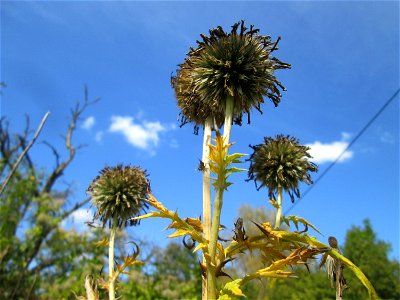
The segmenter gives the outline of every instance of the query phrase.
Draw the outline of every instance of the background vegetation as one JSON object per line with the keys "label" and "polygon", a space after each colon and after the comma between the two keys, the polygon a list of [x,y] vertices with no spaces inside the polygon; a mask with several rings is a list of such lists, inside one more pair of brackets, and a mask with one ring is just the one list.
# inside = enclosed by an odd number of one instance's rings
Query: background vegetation
{"label": "background vegetation", "polygon": [[[86,199],[73,206],[69,205],[72,194],[69,189],[60,189],[55,183],[62,178],[63,171],[73,162],[75,151],[72,141],[72,136],[79,116],[90,102],[86,98],[84,104],[73,109],[65,140],[66,150],[58,150],[51,146],[51,141],[46,141],[56,160],[56,167],[49,171],[38,165],[27,155],[0,198],[0,295],[5,299],[75,299],[75,295],[84,295],[84,279],[87,274],[100,274],[106,259],[105,249],[94,244],[107,236],[107,232],[89,227],[83,234],[63,226],[63,221],[76,210],[86,203]],[[189,251],[181,244],[173,242],[162,248],[145,241],[136,241],[141,247],[140,259],[146,263],[131,269],[129,275],[124,275],[121,280],[122,295],[124,299],[201,299],[201,271],[198,257]],[[389,258],[390,244],[379,240],[369,221],[365,220],[362,225],[357,224],[348,230],[342,249],[344,254],[362,269],[375,287],[378,294],[384,299],[400,299],[399,262]],[[335,295],[325,272],[319,269],[317,262],[308,269],[304,267],[295,268],[300,278],[288,280],[271,279],[248,284],[245,291],[250,299],[332,299]],[[3,118],[0,124],[0,140],[1,148],[0,173],[2,182],[30,138],[30,129],[28,123],[25,132],[13,134],[9,132],[7,120]],[[246,231],[256,230],[250,221],[273,220],[274,214],[263,207],[255,208],[248,206],[242,206],[238,214],[243,217]],[[350,272],[344,272],[350,288],[346,293],[344,299],[367,299],[366,291]],[[238,274],[246,273],[259,266],[252,265],[250,259],[243,258],[228,265],[228,273],[233,277]],[[123,257],[128,250],[126,241],[134,238],[125,231],[117,235],[117,256]],[[60,160],[60,153],[67,154],[66,160]],[[225,231],[225,235],[230,237],[233,233]]]}

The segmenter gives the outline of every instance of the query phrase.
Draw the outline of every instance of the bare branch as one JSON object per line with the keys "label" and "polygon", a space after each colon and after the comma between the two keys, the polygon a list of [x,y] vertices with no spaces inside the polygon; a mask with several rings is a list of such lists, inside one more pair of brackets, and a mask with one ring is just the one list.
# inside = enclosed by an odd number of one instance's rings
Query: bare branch
{"label": "bare branch", "polygon": [[82,114],[86,109],[89,106],[99,101],[101,98],[97,98],[89,102],[88,95],[88,90],[85,84],[84,91],[84,100],[82,105],[78,102],[72,110],[71,108],[71,120],[68,127],[66,136],[64,137],[65,141],[65,146],[69,153],[68,158],[61,163],[57,164],[57,166],[50,175],[47,180],[43,188],[42,193],[48,193],[51,191],[52,187],[57,179],[62,175],[64,171],[74,158],[77,150],[81,147],[75,148],[72,142],[72,138],[76,128],[77,122],[79,121]]}
{"label": "bare branch", "polygon": [[60,164],[60,156],[56,148],[48,142],[47,141],[43,141],[42,143],[49,147],[52,151],[55,157],[56,161],[56,168],[58,168]]}
{"label": "bare branch", "polygon": [[32,146],[36,140],[39,135],[46,120],[50,113],[51,112],[47,112],[43,118],[33,138],[29,144],[26,147],[19,157],[16,162],[13,166],[9,174],[4,181],[1,187],[0,191],[0,195],[2,194],[5,188],[9,181],[21,162],[24,157],[28,151]]}

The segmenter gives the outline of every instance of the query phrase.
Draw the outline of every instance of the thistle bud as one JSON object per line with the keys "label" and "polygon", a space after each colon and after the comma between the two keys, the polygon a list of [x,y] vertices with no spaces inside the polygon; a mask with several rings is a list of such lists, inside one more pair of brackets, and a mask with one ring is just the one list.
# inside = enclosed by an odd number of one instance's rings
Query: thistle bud
{"label": "thistle bud", "polygon": [[219,26],[209,31],[209,35],[200,34],[201,40],[197,41],[197,48],[191,48],[184,62],[180,64],[175,77],[171,77],[171,84],[174,89],[178,104],[181,110],[181,123],[193,122],[198,125],[202,125],[209,116],[220,126],[224,120],[225,107],[227,96],[234,97],[234,122],[241,125],[243,113],[247,113],[250,123],[250,112],[253,107],[260,111],[265,95],[277,106],[280,101],[281,95],[280,90],[286,90],[274,75],[275,70],[290,68],[290,64],[285,63],[272,56],[272,52],[277,50],[277,44],[280,38],[276,42],[272,41],[270,36],[263,36],[259,34],[259,29],[255,29],[252,24],[248,29],[244,24],[244,20],[233,25],[231,30],[226,32]]}
{"label": "thistle bud", "polygon": [[150,190],[146,172],[139,167],[135,167],[119,165],[115,167],[106,167],[100,171],[100,175],[93,180],[87,189],[87,193],[91,198],[93,204],[97,209],[94,219],[99,219],[103,222],[103,226],[108,222],[117,222],[113,225],[120,227],[124,225],[136,225],[138,221],[130,220],[133,217],[139,215],[141,211],[145,211],[148,206],[145,201]]}
{"label": "thistle bud", "polygon": [[308,184],[312,183],[310,172],[317,172],[317,166],[313,163],[309,161],[310,155],[308,152],[309,147],[301,145],[296,138],[288,136],[279,135],[274,138],[268,137],[264,137],[264,143],[254,146],[250,146],[254,151],[250,158],[251,163],[248,174],[250,180],[260,183],[259,189],[264,186],[268,187],[270,197],[274,198],[279,186],[281,187],[291,195],[292,203],[294,200],[294,196],[300,197],[299,186],[299,182],[304,182]]}

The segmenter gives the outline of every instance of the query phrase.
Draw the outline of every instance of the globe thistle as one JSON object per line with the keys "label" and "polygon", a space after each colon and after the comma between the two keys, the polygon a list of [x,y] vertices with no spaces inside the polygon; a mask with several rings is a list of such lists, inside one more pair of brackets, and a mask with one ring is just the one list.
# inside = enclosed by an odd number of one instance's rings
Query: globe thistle
{"label": "globe thistle", "polygon": [[201,35],[202,40],[197,42],[197,48],[190,48],[184,63],[180,64],[175,77],[171,81],[181,112],[181,119],[182,125],[188,122],[193,122],[197,125],[202,125],[208,116],[214,118],[218,126],[223,123],[227,96],[234,97],[234,119],[236,124],[241,124],[243,112],[248,114],[248,122],[250,122],[250,111],[253,107],[261,112],[260,106],[264,101],[263,97],[267,96],[277,106],[280,101],[281,94],[279,89],[286,90],[274,75],[274,70],[290,68],[289,64],[282,62],[271,56],[272,52],[278,49],[277,44],[279,40],[272,42],[270,36],[263,36],[259,34],[259,29],[255,29],[252,24],[249,29],[244,26],[244,20],[233,25],[230,32],[225,32],[220,26],[209,31],[209,36]]}
{"label": "globe thistle", "polygon": [[317,172],[317,166],[308,160],[312,156],[308,153],[309,147],[301,145],[296,138],[288,136],[279,135],[275,138],[267,137],[264,138],[264,143],[256,146],[250,146],[255,152],[248,158],[251,162],[248,174],[249,180],[253,180],[260,183],[258,189],[264,186],[268,187],[270,197],[275,199],[275,195],[279,187],[283,188],[290,196],[293,203],[294,195],[300,198],[299,185],[300,181],[310,184],[312,183],[310,172]]}
{"label": "globe thistle", "polygon": [[138,167],[125,166],[119,165],[115,167],[106,167],[100,171],[100,175],[95,178],[91,183],[87,191],[91,198],[93,205],[98,209],[93,219],[100,219],[103,223],[103,227],[109,221],[111,226],[111,222],[117,222],[113,225],[120,227],[129,225],[133,226],[137,224],[137,220],[129,220],[133,217],[146,210],[149,207],[145,201],[150,190],[149,180],[145,171]]}

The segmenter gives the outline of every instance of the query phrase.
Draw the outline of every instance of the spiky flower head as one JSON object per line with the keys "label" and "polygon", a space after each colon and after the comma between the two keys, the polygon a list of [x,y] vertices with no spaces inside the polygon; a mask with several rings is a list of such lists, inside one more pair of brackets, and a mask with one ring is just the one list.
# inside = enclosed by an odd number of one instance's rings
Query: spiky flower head
{"label": "spiky flower head", "polygon": [[197,42],[197,48],[190,48],[184,63],[180,64],[175,77],[172,78],[172,83],[181,112],[182,124],[190,121],[202,126],[207,117],[215,118],[218,125],[223,123],[226,100],[228,96],[234,97],[234,118],[237,124],[241,124],[243,113],[247,113],[250,122],[250,111],[253,107],[261,112],[260,106],[264,101],[263,97],[266,96],[271,99],[276,107],[280,101],[281,94],[279,89],[286,90],[274,75],[274,70],[290,68],[289,64],[282,62],[276,58],[271,56],[272,52],[276,50],[279,39],[273,43],[270,36],[263,36],[259,34],[259,29],[255,29],[252,24],[249,29],[244,26],[244,20],[233,25],[230,32],[225,32],[220,26],[209,31],[209,36],[201,35],[202,40]]}
{"label": "spiky flower head", "polygon": [[268,187],[270,197],[274,198],[279,186],[282,187],[291,197],[292,203],[294,200],[294,196],[300,197],[299,186],[299,182],[304,182],[308,184],[312,183],[310,172],[317,172],[317,166],[313,163],[309,161],[310,155],[308,152],[309,147],[301,145],[296,138],[288,136],[279,135],[274,138],[268,137],[264,137],[264,143],[254,146],[250,146],[254,151],[249,159],[251,163],[248,174],[250,179],[260,183],[258,189],[264,186]]}
{"label": "spiky flower head", "polygon": [[148,206],[145,201],[150,191],[150,187],[146,172],[139,167],[135,167],[119,165],[115,167],[106,167],[100,171],[100,175],[95,178],[91,183],[87,191],[91,198],[92,203],[97,209],[94,219],[100,219],[104,225],[108,222],[116,222],[116,226],[136,225],[137,221],[129,219],[138,215],[141,211],[145,211]]}

